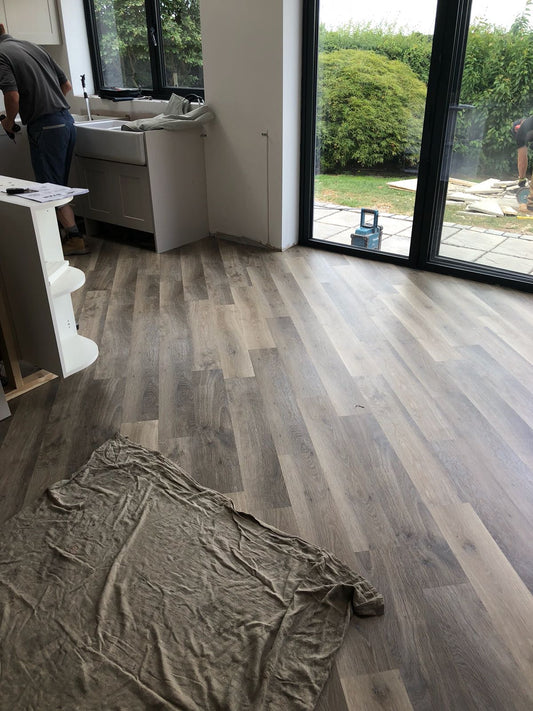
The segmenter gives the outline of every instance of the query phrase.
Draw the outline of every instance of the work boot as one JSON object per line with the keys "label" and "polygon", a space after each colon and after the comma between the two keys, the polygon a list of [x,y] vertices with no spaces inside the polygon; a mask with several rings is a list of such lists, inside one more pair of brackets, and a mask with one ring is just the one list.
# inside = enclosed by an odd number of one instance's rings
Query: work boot
{"label": "work boot", "polygon": [[90,253],[90,251],[86,245],[84,238],[80,235],[72,236],[67,239],[62,243],[63,253],[65,257],[69,256],[78,255],[84,255]]}

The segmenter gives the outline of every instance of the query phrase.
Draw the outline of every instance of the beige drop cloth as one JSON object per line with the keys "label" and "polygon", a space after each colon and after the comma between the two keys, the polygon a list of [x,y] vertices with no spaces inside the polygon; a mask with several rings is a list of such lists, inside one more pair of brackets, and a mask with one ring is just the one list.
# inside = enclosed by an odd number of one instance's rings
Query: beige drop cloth
{"label": "beige drop cloth", "polygon": [[264,525],[252,517],[235,511],[229,499],[199,485],[172,462],[118,435],[97,449],[86,465],[70,478],[52,486],[34,506],[24,510],[0,529],[0,707],[2,711],[179,709],[183,711],[285,711],[313,709],[344,635],[352,609],[363,616],[382,613],[382,598],[368,582],[320,549]]}

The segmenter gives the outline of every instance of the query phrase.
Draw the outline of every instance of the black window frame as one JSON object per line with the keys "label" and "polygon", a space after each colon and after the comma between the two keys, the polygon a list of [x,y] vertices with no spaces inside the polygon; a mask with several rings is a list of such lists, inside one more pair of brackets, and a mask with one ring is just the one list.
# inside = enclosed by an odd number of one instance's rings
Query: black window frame
{"label": "black window frame", "polygon": [[347,245],[340,245],[313,237],[313,210],[315,166],[316,105],[318,72],[319,20],[320,0],[310,0],[303,5],[301,132],[300,207],[299,244],[310,247],[376,261],[380,261],[508,287],[533,293],[533,280],[530,275],[438,256],[437,249],[441,231],[447,180],[444,150],[448,134],[448,112],[458,102],[470,19],[472,0],[437,0],[436,20],[428,85],[418,178],[421,186],[416,196],[409,256],[355,248]]}
{"label": "black window frame", "polygon": [[[177,94],[184,97],[205,99],[205,92],[204,87],[191,87],[185,86],[175,87],[167,86],[164,82],[164,60],[160,5],[159,0],[144,0],[146,16],[146,39],[149,52],[152,80],[152,88],[142,88],[143,95],[150,96],[155,99],[169,99],[172,94]],[[99,94],[103,90],[112,88],[105,85],[97,30],[96,17],[93,0],[83,0],[84,5],[87,33],[93,74],[95,94]]]}

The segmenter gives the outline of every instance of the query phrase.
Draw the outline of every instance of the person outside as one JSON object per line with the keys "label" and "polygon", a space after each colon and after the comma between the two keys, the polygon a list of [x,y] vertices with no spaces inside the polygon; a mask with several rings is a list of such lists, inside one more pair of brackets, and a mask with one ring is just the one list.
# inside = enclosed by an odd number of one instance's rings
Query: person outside
{"label": "person outside", "polygon": [[[15,117],[19,114],[22,122],[27,128],[31,159],[36,181],[67,186],[75,141],[76,130],[66,97],[73,87],[64,72],[44,50],[31,42],[16,40],[6,32],[4,25],[0,24],[0,88],[4,94],[5,117],[0,123],[8,135],[14,134]],[[63,241],[63,252],[65,256],[89,253],[84,237],[80,234],[71,205],[67,204],[56,209],[59,222],[66,232]]]}
{"label": "person outside", "polygon": [[[519,186],[523,188],[526,184],[526,176],[528,165],[528,145],[533,139],[533,116],[520,119],[514,122],[512,126],[512,133],[516,141],[518,150],[517,155],[517,162]],[[522,212],[533,213],[533,181],[530,181],[530,188],[527,200],[527,204],[521,204],[518,210]]]}

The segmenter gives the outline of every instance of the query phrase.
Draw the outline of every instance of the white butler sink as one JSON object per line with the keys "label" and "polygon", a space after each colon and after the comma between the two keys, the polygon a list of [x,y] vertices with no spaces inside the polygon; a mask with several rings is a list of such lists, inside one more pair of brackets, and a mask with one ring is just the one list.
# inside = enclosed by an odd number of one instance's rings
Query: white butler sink
{"label": "white butler sink", "polygon": [[88,122],[76,123],[77,134],[75,152],[80,156],[131,164],[146,165],[146,156],[144,132],[121,131],[121,127],[127,121],[116,119],[103,119]]}

